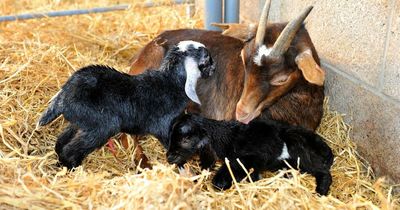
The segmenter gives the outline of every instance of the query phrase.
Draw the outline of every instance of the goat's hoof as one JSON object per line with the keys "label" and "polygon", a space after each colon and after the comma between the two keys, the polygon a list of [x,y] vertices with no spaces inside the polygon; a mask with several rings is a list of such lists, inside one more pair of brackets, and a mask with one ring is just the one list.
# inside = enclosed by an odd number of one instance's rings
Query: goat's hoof
{"label": "goat's hoof", "polygon": [[224,177],[220,178],[218,177],[214,177],[213,181],[212,182],[215,188],[222,190],[224,190],[229,189],[232,185],[232,180],[230,179],[225,179]]}
{"label": "goat's hoof", "polygon": [[59,160],[59,161],[57,165],[60,167],[64,167],[63,166],[67,167],[68,170],[70,170],[75,167],[76,167],[76,165],[72,163],[70,163],[64,160],[60,159]]}
{"label": "goat's hoof", "polygon": [[316,190],[317,193],[322,196],[326,196],[328,194],[329,190],[329,188],[321,187],[317,187]]}
{"label": "goat's hoof", "polygon": [[261,179],[261,175],[258,173],[257,172],[253,172],[250,176],[253,182],[255,182]]}
{"label": "goat's hoof", "polygon": [[203,161],[203,159],[200,163],[201,170],[202,169],[210,169],[215,165],[215,161],[214,160],[210,161]]}
{"label": "goat's hoof", "polygon": [[64,166],[68,168],[68,170],[72,170],[71,169],[79,166],[81,164],[76,162],[78,161],[71,160],[73,161],[69,160],[65,160],[60,158],[59,161],[60,165]]}
{"label": "goat's hoof", "polygon": [[58,154],[59,159],[59,163],[64,166],[66,166],[69,170],[76,167],[80,166],[83,160],[83,158],[75,155],[69,155],[65,153],[67,152],[60,152],[62,153]]}

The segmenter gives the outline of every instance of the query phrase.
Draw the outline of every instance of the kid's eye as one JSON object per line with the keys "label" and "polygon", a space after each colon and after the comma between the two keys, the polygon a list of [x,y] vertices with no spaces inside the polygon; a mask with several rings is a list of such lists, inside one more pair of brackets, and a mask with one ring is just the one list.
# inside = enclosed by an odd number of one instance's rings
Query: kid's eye
{"label": "kid's eye", "polygon": [[190,139],[186,137],[186,138],[183,139],[183,143],[190,143]]}
{"label": "kid's eye", "polygon": [[182,146],[182,147],[186,147],[187,148],[191,146],[190,143],[191,142],[189,138],[185,137],[187,138],[183,138],[182,140],[182,144],[181,142]]}

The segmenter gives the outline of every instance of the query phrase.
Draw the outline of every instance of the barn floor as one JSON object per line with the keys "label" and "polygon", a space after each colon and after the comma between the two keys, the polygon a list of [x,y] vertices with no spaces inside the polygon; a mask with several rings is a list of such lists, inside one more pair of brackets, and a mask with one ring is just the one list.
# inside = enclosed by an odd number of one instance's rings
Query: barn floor
{"label": "barn floor", "polygon": [[[134,148],[123,149],[115,140],[119,151],[115,158],[107,148],[101,149],[90,155],[82,166],[70,172],[56,165],[57,159],[53,149],[56,137],[67,123],[61,118],[44,128],[36,128],[36,122],[49,100],[73,72],[83,66],[90,64],[107,64],[125,72],[129,70],[129,60],[142,46],[163,30],[179,28],[201,28],[202,22],[198,13],[191,20],[185,16],[185,7],[179,6],[148,8],[133,7],[127,11],[123,11],[99,14],[52,18],[0,23],[0,209],[207,209],[221,208],[235,209],[399,209],[399,196],[392,196],[392,186],[388,185],[383,178],[375,177],[373,172],[357,153],[355,145],[348,136],[352,127],[343,123],[343,115],[330,110],[328,99],[325,106],[325,115],[318,132],[327,139],[336,156],[332,170],[333,182],[329,196],[319,197],[314,192],[315,185],[313,177],[291,170],[264,174],[264,179],[254,183],[239,183],[226,192],[215,191],[209,183],[214,172],[200,171],[197,162],[192,162],[186,171],[193,171],[185,176],[178,174],[176,168],[167,164],[165,160],[165,152],[153,137],[143,137],[142,143],[148,156],[155,165],[153,170],[138,170],[132,163]],[[84,1],[18,0],[2,0],[0,4],[1,15],[68,9],[89,8],[99,6],[107,6],[127,2],[135,4],[141,1],[107,0]],[[290,179],[284,178],[286,173],[292,174]]]}

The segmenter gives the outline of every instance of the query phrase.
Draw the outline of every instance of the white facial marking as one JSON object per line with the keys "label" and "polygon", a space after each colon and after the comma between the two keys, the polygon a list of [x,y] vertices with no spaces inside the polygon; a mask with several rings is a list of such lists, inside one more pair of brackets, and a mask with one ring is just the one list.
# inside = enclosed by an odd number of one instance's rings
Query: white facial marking
{"label": "white facial marking", "polygon": [[193,41],[191,40],[187,40],[179,42],[177,46],[178,46],[179,50],[179,51],[184,52],[187,50],[188,46],[193,45],[195,49],[199,49],[197,48],[202,47],[206,48],[205,47],[202,43]]}
{"label": "white facial marking", "polygon": [[253,60],[258,66],[262,66],[261,61],[262,57],[264,56],[268,56],[272,50],[272,48],[268,48],[264,45],[260,46],[262,47],[259,47],[257,54],[254,56]]}
{"label": "white facial marking", "polygon": [[197,81],[201,76],[200,70],[198,69],[198,65],[196,61],[191,57],[186,57],[184,63],[186,73],[185,92],[188,97],[193,101],[199,104],[201,104],[196,92],[196,87]]}
{"label": "white facial marking", "polygon": [[280,160],[284,160],[290,158],[290,156],[288,152],[288,149],[286,143],[284,143],[284,144],[281,155],[276,159]]}

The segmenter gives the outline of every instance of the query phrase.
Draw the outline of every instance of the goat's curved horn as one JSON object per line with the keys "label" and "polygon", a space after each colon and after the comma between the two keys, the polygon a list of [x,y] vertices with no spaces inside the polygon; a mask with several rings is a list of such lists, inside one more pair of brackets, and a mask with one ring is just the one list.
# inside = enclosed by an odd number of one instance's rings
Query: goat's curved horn
{"label": "goat's curved horn", "polygon": [[259,22],[257,32],[255,39],[255,42],[256,46],[260,46],[263,44],[264,40],[266,27],[267,25],[268,17],[271,1],[272,0],[266,0],[265,4],[262,11]]}
{"label": "goat's curved horn", "polygon": [[300,28],[303,22],[313,8],[313,6],[308,6],[297,18],[290,21],[281,33],[278,38],[274,44],[272,49],[269,55],[273,57],[278,57],[282,55],[286,52],[290,45],[297,32]]}

